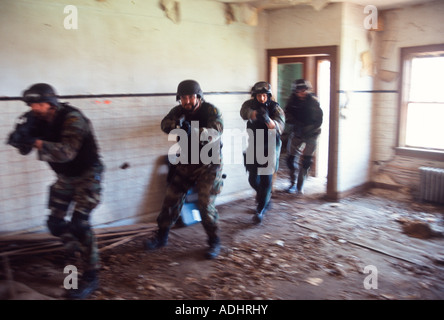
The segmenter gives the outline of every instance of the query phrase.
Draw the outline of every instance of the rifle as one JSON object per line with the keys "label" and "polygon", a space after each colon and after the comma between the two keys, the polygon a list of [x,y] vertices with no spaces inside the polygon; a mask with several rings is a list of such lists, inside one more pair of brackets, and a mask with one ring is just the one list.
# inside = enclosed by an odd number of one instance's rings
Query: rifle
{"label": "rifle", "polygon": [[42,135],[44,126],[45,125],[43,120],[39,119],[34,115],[32,111],[28,111],[20,116],[17,120],[15,128],[9,135],[6,143],[18,149],[21,155],[25,155],[29,154],[32,150],[34,144],[38,137]]}

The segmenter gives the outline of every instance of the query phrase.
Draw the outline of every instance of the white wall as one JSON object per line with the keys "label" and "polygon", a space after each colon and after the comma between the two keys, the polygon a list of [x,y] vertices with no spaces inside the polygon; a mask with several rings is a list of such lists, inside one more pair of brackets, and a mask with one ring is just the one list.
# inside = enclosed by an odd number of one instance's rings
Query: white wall
{"label": "white wall", "polygon": [[[369,181],[371,148],[372,105],[371,100],[372,78],[361,74],[361,53],[370,49],[367,39],[367,32],[364,27],[363,23],[365,15],[361,6],[338,3],[329,5],[321,11],[317,11],[309,6],[300,6],[294,8],[271,11],[268,15],[269,39],[269,48],[306,47],[336,45],[340,47],[338,60],[340,68],[339,83],[339,88],[331,88],[343,92],[339,96],[340,107],[347,107],[340,110],[338,141],[338,179],[337,192],[346,191]],[[358,93],[365,90],[367,93]]]}
{"label": "white wall", "polygon": [[[377,51],[368,40],[368,33],[362,27],[363,7],[333,3],[320,11],[305,6],[260,13],[258,27],[236,22],[226,25],[222,4],[204,0],[181,1],[181,20],[177,24],[168,19],[155,1],[98,1],[80,0],[75,2],[78,10],[78,30],[66,30],[63,23],[68,14],[62,10],[73,2],[66,0],[1,0],[0,5],[0,38],[2,42],[0,53],[0,107],[3,111],[0,121],[0,136],[5,138],[12,129],[15,118],[27,109],[20,101],[4,97],[19,97],[24,89],[34,82],[47,82],[53,85],[61,95],[132,94],[145,93],[153,96],[120,98],[94,97],[67,100],[84,111],[94,124],[106,167],[103,202],[93,214],[93,224],[135,217],[154,220],[160,207],[166,170],[158,160],[167,153],[169,145],[159,127],[160,119],[175,103],[173,95],[179,82],[186,78],[194,78],[200,82],[208,100],[222,109],[227,130],[242,130],[245,126],[238,113],[242,102],[249,97],[246,93],[256,81],[266,78],[266,49],[336,45],[340,47],[339,89],[348,93],[348,104],[340,112],[339,124],[338,191],[345,191],[371,179],[377,179],[376,171],[369,177],[370,159],[384,162],[395,181],[399,172],[412,172],[422,164],[443,165],[394,156],[397,116],[397,79],[383,82],[377,74],[371,78],[361,74],[360,54],[369,49],[373,52],[377,69],[396,76],[399,71],[399,47],[442,43],[444,2],[437,1],[424,5],[392,10],[384,15],[384,31],[376,32]],[[26,229],[45,229],[47,188],[55,177],[46,164],[35,160],[35,154],[25,157],[19,155],[12,147],[0,143],[0,233]],[[243,166],[239,164],[227,164],[224,171],[228,174],[219,202],[250,192]],[[225,159],[238,159],[235,149],[224,148]],[[345,93],[339,93],[340,107],[345,105]],[[358,92],[372,89],[384,92],[370,94]],[[119,169],[124,162],[131,164],[128,169]],[[404,174],[402,181],[414,181]]]}
{"label": "white wall", "polygon": [[[444,12],[444,1],[432,1],[426,4],[378,12],[382,23],[382,31],[369,31],[364,28],[364,20],[368,13],[364,13],[364,7],[344,3],[331,4],[321,11],[317,11],[308,6],[300,6],[290,9],[275,10],[268,13],[268,48],[282,48],[338,45],[340,54],[339,69],[339,112],[338,137],[337,192],[344,192],[371,181],[416,185],[419,177],[417,168],[422,165],[429,166],[444,167],[444,163],[437,161],[428,161],[414,158],[395,156],[398,115],[398,107],[399,55],[401,47],[443,43],[444,26],[442,19]],[[374,65],[369,69],[371,73],[362,72],[365,66],[360,56],[366,52]],[[389,173],[389,180],[383,175]]]}
{"label": "white wall", "polygon": [[[0,97],[19,97],[24,89],[37,82],[47,82],[54,86],[60,95],[137,94],[174,94],[180,81],[191,78],[199,81],[208,101],[220,108],[223,113],[226,131],[245,129],[239,114],[240,106],[250,96],[247,92],[255,82],[262,79],[265,73],[265,41],[263,25],[251,26],[241,23],[225,24],[223,5],[218,3],[200,0],[181,1],[181,20],[177,24],[168,19],[155,1],[75,1],[78,12],[78,29],[68,30],[64,28],[64,19],[69,15],[62,10],[73,1],[51,1],[1,0],[0,5],[0,36],[2,43],[0,54],[0,67],[2,71]],[[76,99],[62,99],[81,109],[91,120],[95,128],[105,165],[103,201],[93,213],[92,223],[96,225],[117,220],[139,217],[148,220],[154,220],[158,213],[164,194],[166,167],[159,163],[171,144],[160,128],[160,119],[176,104],[174,95],[139,97],[88,97]],[[0,144],[0,233],[28,229],[45,229],[48,187],[56,179],[46,163],[37,161],[34,153],[25,157],[9,146]],[[218,202],[237,197],[250,190],[243,165],[227,163],[224,171],[228,176]],[[13,127],[14,119],[28,109],[21,101],[4,99],[0,101],[3,116],[0,120],[0,137],[6,137]],[[126,169],[119,168],[125,161],[131,165]],[[227,153],[224,148],[224,158],[238,157]]]}
{"label": "white wall", "polygon": [[267,16],[268,34],[268,49],[279,48],[289,48],[336,45],[339,45],[341,40],[341,4],[331,4],[320,11],[317,11],[310,6],[299,6],[292,8],[282,9],[270,11]]}
{"label": "white wall", "polygon": [[[316,11],[313,7],[303,5],[292,8],[273,10],[267,13],[268,48],[272,49],[293,48],[300,48],[326,46],[340,46],[341,38],[342,4],[337,3],[330,4],[320,11]],[[331,88],[334,95],[338,88]],[[324,121],[329,121],[329,117],[324,117]],[[332,189],[336,193],[336,183]],[[328,135],[328,132],[323,132],[322,135]],[[335,172],[338,169],[334,168]]]}
{"label": "white wall", "polygon": [[226,25],[222,3],[199,0],[191,0],[181,3],[181,21],[177,24],[166,18],[157,1],[75,1],[78,12],[78,30],[68,30],[64,28],[64,19],[69,15],[63,12],[65,6],[74,3],[68,0],[48,1],[5,0],[0,2],[1,24],[0,35],[3,40],[0,65],[4,79],[9,79],[2,84],[0,95],[18,95],[23,88],[34,82],[44,80],[55,85],[62,94],[106,93],[173,92],[178,82],[186,78],[201,80],[205,91],[218,91],[247,90],[262,72],[264,39],[261,35],[261,27],[253,27],[238,23]]}
{"label": "white wall", "polygon": [[374,57],[377,68],[377,73],[375,77],[375,88],[382,91],[374,96],[374,110],[375,116],[373,160],[377,163],[374,167],[372,178],[374,181],[392,184],[398,184],[416,189],[419,184],[419,173],[418,168],[421,166],[444,167],[444,161],[433,161],[404,156],[395,155],[398,115],[398,90],[400,66],[400,48],[405,47],[438,44],[444,43],[444,25],[442,21],[444,14],[444,1],[431,1],[430,3],[382,12],[383,30],[376,33],[378,45],[377,55]]}
{"label": "white wall", "polygon": [[370,180],[372,115],[372,78],[363,71],[362,54],[370,50],[370,44],[367,37],[368,33],[363,24],[364,18],[363,7],[350,4],[343,4],[340,58],[340,95],[339,104],[340,108],[338,150],[338,191],[343,192],[364,184]]}

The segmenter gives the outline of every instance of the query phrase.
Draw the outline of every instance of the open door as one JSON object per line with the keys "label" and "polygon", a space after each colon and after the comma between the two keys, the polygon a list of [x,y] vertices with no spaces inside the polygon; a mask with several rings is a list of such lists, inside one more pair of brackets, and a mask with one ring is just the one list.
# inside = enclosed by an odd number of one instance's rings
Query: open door
{"label": "open door", "polygon": [[[319,98],[321,107],[324,113],[322,131],[318,147],[315,156],[315,160],[310,174],[321,178],[326,177],[326,197],[337,201],[337,144],[338,134],[337,99],[336,90],[337,76],[336,72],[337,50],[337,46],[328,46],[326,47],[271,49],[267,50],[268,58],[268,67],[269,81],[273,88],[277,88],[276,99],[283,109],[291,92],[291,83],[298,78],[304,78],[308,80],[312,83],[314,92]],[[286,141],[283,141],[283,148],[285,148]],[[287,138],[284,134],[283,140]]]}
{"label": "open door", "polygon": [[[300,57],[302,58],[286,58],[278,59],[277,76],[277,80],[278,84],[277,88],[277,92],[275,96],[277,101],[283,110],[285,108],[288,99],[292,93],[291,89],[292,87],[292,82],[296,79],[303,78],[305,77],[306,63],[306,58]],[[288,139],[289,135],[289,132],[286,127],[281,137],[282,143],[282,152],[285,153]]]}
{"label": "open door", "polygon": [[277,97],[277,101],[283,109],[284,108],[287,100],[291,93],[291,85],[294,80],[305,77],[306,63],[306,58],[283,58],[278,60],[278,78]]}

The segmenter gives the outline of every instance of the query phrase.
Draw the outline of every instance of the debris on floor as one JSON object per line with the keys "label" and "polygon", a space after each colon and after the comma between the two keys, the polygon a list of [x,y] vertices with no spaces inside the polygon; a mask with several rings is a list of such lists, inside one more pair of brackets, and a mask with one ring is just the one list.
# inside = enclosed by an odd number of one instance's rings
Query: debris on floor
{"label": "debris on floor", "polygon": [[[229,300],[362,299],[374,300],[379,299],[444,299],[444,211],[442,206],[417,202],[407,194],[397,191],[373,189],[363,194],[351,196],[335,203],[324,200],[325,185],[310,177],[307,181],[307,193],[303,196],[285,193],[286,181],[277,180],[272,199],[272,205],[261,225],[252,224],[251,217],[255,207],[254,198],[219,205],[222,248],[220,256],[214,260],[205,260],[204,255],[208,240],[200,223],[171,230],[168,246],[153,252],[144,251],[142,241],[155,229],[153,225],[138,225],[96,230],[101,255],[100,286],[89,299],[94,300]],[[0,273],[0,299],[65,299],[64,268],[69,261],[57,239],[47,234],[34,234],[13,240],[0,238],[0,254],[4,260]]]}

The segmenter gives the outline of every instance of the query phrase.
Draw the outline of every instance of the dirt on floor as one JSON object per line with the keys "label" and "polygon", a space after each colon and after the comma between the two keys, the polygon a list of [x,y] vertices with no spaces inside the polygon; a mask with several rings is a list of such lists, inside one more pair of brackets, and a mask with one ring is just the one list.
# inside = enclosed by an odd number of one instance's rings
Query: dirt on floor
{"label": "dirt on floor", "polygon": [[[207,247],[206,236],[200,223],[171,230],[168,246],[154,252],[144,252],[143,241],[148,235],[135,236],[129,241],[101,253],[100,287],[88,300],[241,300],[291,300],[314,299],[352,300],[401,299],[413,300],[444,299],[444,206],[418,202],[407,192],[376,189],[335,202],[325,201],[325,184],[310,176],[307,182],[307,193],[302,196],[285,193],[286,179],[277,179],[272,199],[272,205],[261,225],[255,225],[252,220],[255,205],[253,197],[219,206],[222,249],[220,256],[214,260],[206,260],[203,255]],[[5,260],[0,272],[0,299],[65,299],[64,279],[67,275],[62,271],[69,262],[62,249],[46,253],[12,256]]]}

